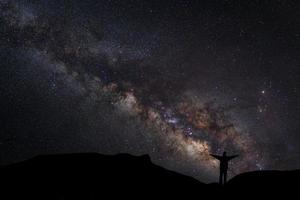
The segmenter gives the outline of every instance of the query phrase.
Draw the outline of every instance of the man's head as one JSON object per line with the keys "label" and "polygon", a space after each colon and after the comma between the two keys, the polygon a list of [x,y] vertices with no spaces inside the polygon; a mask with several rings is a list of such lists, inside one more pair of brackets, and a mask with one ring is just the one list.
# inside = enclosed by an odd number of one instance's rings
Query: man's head
{"label": "man's head", "polygon": [[226,156],[226,151],[224,151],[223,154],[223,156]]}

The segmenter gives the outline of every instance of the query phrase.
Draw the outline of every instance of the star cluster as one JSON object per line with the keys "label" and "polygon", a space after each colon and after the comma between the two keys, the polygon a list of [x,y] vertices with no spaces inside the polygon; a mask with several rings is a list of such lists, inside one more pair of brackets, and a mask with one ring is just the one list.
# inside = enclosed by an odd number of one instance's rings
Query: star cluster
{"label": "star cluster", "polygon": [[3,122],[0,140],[1,163],[14,162],[37,154],[50,153],[84,152],[93,151],[109,154],[124,152],[135,154],[149,153],[154,163],[193,176],[203,181],[214,181],[218,173],[218,162],[208,154],[220,154],[225,150],[230,154],[240,154],[239,158],[232,161],[231,176],[246,171],[268,169],[288,169],[300,167],[298,126],[299,112],[299,90],[297,84],[299,77],[300,24],[299,7],[294,1],[279,2],[247,1],[240,3],[233,1],[126,1],[46,1],[0,0],[0,31],[1,73],[0,77],[1,105]]}

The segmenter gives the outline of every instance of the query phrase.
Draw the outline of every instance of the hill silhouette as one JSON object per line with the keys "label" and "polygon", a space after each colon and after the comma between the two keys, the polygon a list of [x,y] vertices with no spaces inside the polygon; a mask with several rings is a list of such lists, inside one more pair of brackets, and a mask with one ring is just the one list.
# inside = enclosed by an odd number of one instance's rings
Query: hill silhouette
{"label": "hill silhouette", "polygon": [[[186,197],[195,195],[215,197],[234,194],[237,195],[236,191],[246,191],[271,193],[287,193],[296,192],[297,182],[300,177],[300,171],[287,171],[289,172],[277,171],[251,172],[239,175],[230,180],[225,187],[221,187],[217,184],[204,184],[195,179],[163,168],[152,163],[148,155],[138,156],[133,156],[128,154],[108,155],[104,155],[93,153],[52,155],[37,156],[33,158],[22,162],[1,167],[0,171],[1,193],[8,199],[23,199],[27,198],[34,199],[100,199],[106,196],[115,197],[120,195],[124,197],[156,197],[163,195],[178,197],[180,195]],[[274,190],[274,188],[280,188],[280,190]]]}
{"label": "hill silhouette", "polygon": [[236,176],[231,179],[228,183],[227,187],[230,188],[236,188],[238,187],[240,191],[243,190],[250,188],[256,191],[261,191],[259,192],[266,191],[275,193],[280,191],[288,190],[290,192],[296,192],[299,187],[300,174],[300,170],[286,171],[278,171],[272,170],[274,171],[256,171],[244,173]]}

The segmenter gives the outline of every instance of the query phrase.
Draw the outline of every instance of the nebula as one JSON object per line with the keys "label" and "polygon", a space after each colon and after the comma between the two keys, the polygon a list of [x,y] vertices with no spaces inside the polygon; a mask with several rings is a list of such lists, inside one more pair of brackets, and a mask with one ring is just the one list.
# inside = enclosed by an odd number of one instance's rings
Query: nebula
{"label": "nebula", "polygon": [[[296,50],[285,51],[280,54],[274,50],[287,46],[292,47],[299,38],[287,39],[285,44],[260,23],[253,23],[258,18],[256,9],[250,9],[250,16],[239,13],[239,17],[223,8],[236,5],[230,1],[214,5],[206,4],[187,6],[192,2],[186,1],[185,9],[180,5],[167,2],[151,7],[148,1],[133,4],[114,1],[73,1],[44,1],[0,0],[0,19],[1,69],[2,114],[6,120],[0,145],[2,163],[10,163],[38,154],[94,151],[107,154],[125,153],[139,154],[149,154],[153,162],[207,182],[217,180],[219,162],[209,155],[225,152],[240,155],[230,163],[229,177],[246,171],[268,169],[287,169],[299,167],[297,128],[298,104],[297,72],[298,55]],[[271,21],[280,29],[284,20]],[[281,31],[293,29],[292,23],[283,23],[287,28]]]}

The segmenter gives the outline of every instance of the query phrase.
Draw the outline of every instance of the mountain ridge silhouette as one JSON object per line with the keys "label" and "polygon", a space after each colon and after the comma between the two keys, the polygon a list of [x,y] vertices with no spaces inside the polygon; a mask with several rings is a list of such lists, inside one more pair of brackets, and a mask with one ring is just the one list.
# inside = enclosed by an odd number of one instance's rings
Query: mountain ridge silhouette
{"label": "mountain ridge silhouette", "polygon": [[139,192],[149,197],[150,196],[164,195],[177,197],[180,195],[186,197],[191,196],[196,193],[213,197],[227,196],[237,195],[237,191],[253,191],[252,194],[259,192],[263,192],[267,194],[284,193],[290,193],[297,192],[298,181],[300,177],[300,170],[288,171],[259,171],[243,173],[232,178],[225,187],[221,187],[217,183],[205,184],[191,177],[174,172],[152,163],[149,155],[135,156],[127,154],[103,155],[96,153],[80,153],[78,154],[40,155],[24,161],[0,167],[0,183],[5,186],[1,188],[2,194],[11,199],[29,198],[34,199],[100,199],[107,195],[114,197],[119,195],[131,197],[134,196],[139,197]]}

